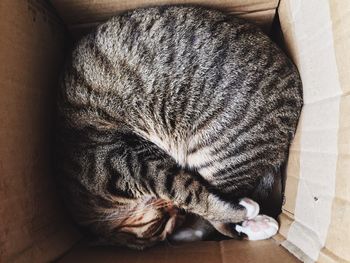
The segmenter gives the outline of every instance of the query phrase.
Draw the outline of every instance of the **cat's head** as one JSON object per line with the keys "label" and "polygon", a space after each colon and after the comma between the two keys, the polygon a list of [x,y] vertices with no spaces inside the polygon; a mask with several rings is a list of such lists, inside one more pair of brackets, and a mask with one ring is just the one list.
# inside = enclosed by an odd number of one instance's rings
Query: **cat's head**
{"label": "cat's head", "polygon": [[162,199],[150,198],[146,198],[137,201],[114,207],[114,209],[106,209],[101,218],[101,213],[99,213],[99,219],[92,223],[89,228],[93,228],[95,233],[98,233],[97,245],[121,245],[136,249],[143,249],[165,240],[174,230],[183,221],[184,217],[180,210],[171,203]]}

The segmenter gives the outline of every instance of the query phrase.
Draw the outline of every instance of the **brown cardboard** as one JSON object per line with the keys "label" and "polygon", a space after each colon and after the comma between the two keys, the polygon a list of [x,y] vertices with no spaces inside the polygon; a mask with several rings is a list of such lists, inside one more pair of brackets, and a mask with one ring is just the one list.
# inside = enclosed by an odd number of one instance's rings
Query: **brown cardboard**
{"label": "brown cardboard", "polygon": [[92,248],[85,246],[77,246],[57,263],[69,263],[82,262],[86,263],[101,262],[107,263],[111,262],[125,263],[134,262],[151,263],[155,262],[160,263],[191,263],[195,262],[208,263],[219,263],[240,262],[251,263],[255,262],[278,263],[282,262],[287,263],[300,262],[285,250],[278,246],[273,239],[257,242],[229,240],[220,242],[201,242],[191,243],[175,246],[163,246],[155,247],[145,251],[134,251],[126,249],[116,248]]}
{"label": "brown cardboard", "polygon": [[113,15],[129,10],[137,8],[157,5],[172,4],[186,4],[199,5],[218,8],[228,13],[231,13],[254,22],[262,27],[266,32],[270,32],[270,27],[272,23],[278,3],[278,0],[248,0],[250,1],[238,0],[233,1],[225,0],[145,0],[136,0],[130,1],[126,0],[118,1],[109,0],[95,1],[77,0],[73,1],[67,0],[52,0],[53,5],[54,5],[67,25],[74,37],[77,38],[88,31],[99,23],[106,20]]}
{"label": "brown cardboard", "polygon": [[0,242],[0,262],[16,261],[21,262],[35,262],[51,260],[71,246],[75,241],[75,232],[65,218],[55,187],[52,175],[51,154],[51,148],[52,110],[58,74],[62,63],[63,53],[63,31],[58,19],[47,11],[48,6],[39,1],[21,1],[3,0],[0,4],[0,93]]}
{"label": "brown cardboard", "polygon": [[[148,0],[144,1],[110,0],[52,0],[55,10],[43,0],[12,1],[2,0],[0,4],[0,148],[0,262],[46,262],[59,258],[58,262],[183,262],[297,262],[296,258],[284,250],[282,245],[304,262],[350,262],[349,246],[350,236],[348,229],[350,222],[350,80],[349,76],[350,60],[350,3],[346,1],[292,0]],[[139,7],[171,3],[202,4],[215,7],[246,18],[258,24],[268,33],[277,8],[286,49],[300,71],[303,82],[305,104],[295,139],[291,147],[287,169],[286,200],[280,220],[279,234],[270,240],[255,242],[229,240],[220,242],[201,242],[175,246],[159,246],[143,252],[137,252],[120,248],[92,248],[85,245],[76,244],[80,238],[61,205],[54,183],[51,158],[52,120],[52,111],[57,79],[64,55],[65,36],[62,27],[67,26],[76,38],[100,22],[117,13]],[[61,19],[53,14],[57,11]]]}
{"label": "brown cardboard", "polygon": [[320,254],[319,259],[320,262],[328,262],[345,260],[350,261],[350,252],[349,248],[350,230],[346,227],[350,225],[350,142],[350,78],[349,74],[350,62],[350,54],[349,50],[350,44],[350,2],[346,1],[330,1],[329,6],[331,15],[335,54],[340,85],[342,91],[339,106],[338,151],[336,174],[335,197],[332,204],[332,213],[330,226],[328,229],[327,237],[325,245]]}
{"label": "brown cardboard", "polygon": [[275,10],[279,1],[276,0],[252,0],[248,1],[240,0],[233,1],[225,0],[215,0],[211,1],[207,0],[148,0],[144,1],[138,0],[131,1],[125,0],[116,1],[110,0],[102,0],[98,1],[86,0],[77,0],[73,1],[67,0],[52,0],[53,4],[61,15],[62,19],[69,25],[74,25],[79,24],[90,23],[94,21],[102,21],[111,16],[124,11],[142,7],[169,4],[197,4],[219,8],[227,12],[237,14],[248,13],[252,13],[267,10]]}
{"label": "brown cardboard", "polygon": [[350,36],[349,23],[350,5],[348,1],[303,1],[281,0],[278,11],[287,49],[297,65],[302,77],[304,94],[304,106],[296,137],[291,148],[287,174],[286,201],[281,218],[281,228],[280,233],[285,239],[282,244],[301,259],[308,262],[318,261],[323,262],[350,262],[350,252],[348,244],[350,238],[350,231],[346,228],[350,223],[350,185],[349,176],[350,172],[349,143],[350,134],[349,123],[350,105],[349,100],[350,80],[349,75],[350,59],[349,54]]}

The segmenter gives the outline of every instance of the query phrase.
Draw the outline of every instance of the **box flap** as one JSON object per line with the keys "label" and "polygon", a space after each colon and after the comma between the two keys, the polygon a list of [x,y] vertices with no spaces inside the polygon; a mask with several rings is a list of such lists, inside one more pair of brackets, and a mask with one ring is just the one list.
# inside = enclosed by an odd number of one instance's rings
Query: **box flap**
{"label": "box flap", "polygon": [[284,216],[281,217],[282,227],[280,233],[287,239],[282,244],[298,256],[304,260],[329,262],[350,261],[350,251],[347,244],[350,239],[350,232],[347,228],[350,223],[350,128],[350,100],[349,96],[350,88],[350,54],[349,50],[350,42],[350,1],[319,1],[315,0],[305,1],[282,0],[278,10],[282,29],[288,51],[298,67],[302,78],[305,104],[303,110],[296,137],[291,147],[287,173],[286,202],[283,208]]}

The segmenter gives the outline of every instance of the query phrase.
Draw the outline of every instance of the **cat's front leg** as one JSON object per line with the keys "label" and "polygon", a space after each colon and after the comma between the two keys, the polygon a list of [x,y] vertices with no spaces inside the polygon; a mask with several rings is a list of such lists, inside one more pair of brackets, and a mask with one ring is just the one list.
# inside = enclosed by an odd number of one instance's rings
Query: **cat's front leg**
{"label": "cat's front leg", "polygon": [[[249,240],[261,240],[269,238],[273,236],[278,232],[279,226],[277,222],[274,218],[264,215],[256,215],[252,214],[251,217],[246,219],[242,222],[238,224],[227,223],[218,221],[213,221],[209,222],[215,227],[215,229],[224,235],[231,237],[236,237],[237,233],[241,234],[245,234]],[[241,199],[241,203],[248,203],[249,205],[253,204],[253,206],[257,205],[255,202],[247,198]],[[252,207],[248,207],[248,209],[252,209]]]}
{"label": "cat's front leg", "polygon": [[[162,176],[166,176],[161,181],[165,182],[165,187],[160,187],[163,198],[170,200],[177,206],[184,209],[189,212],[197,214],[210,222],[214,228],[224,235],[231,237],[236,237],[237,233],[243,233],[247,235],[248,239],[255,240],[266,239],[276,234],[278,227],[278,223],[272,218],[263,215],[259,215],[259,204],[248,198],[243,198],[239,200],[230,202],[224,200],[214,193],[205,185],[198,180],[190,172],[180,169],[170,169],[176,173],[165,172]],[[199,238],[195,236],[194,238]]]}
{"label": "cat's front leg", "polygon": [[224,200],[210,190],[208,186],[204,184],[189,172],[181,169],[170,169],[169,171],[162,174],[162,179],[157,182],[165,185],[159,187],[162,198],[172,201],[176,206],[201,216],[210,222],[233,223],[241,222],[245,220],[253,218],[257,216],[259,212],[259,205],[252,200],[245,198],[240,200],[229,202]]}

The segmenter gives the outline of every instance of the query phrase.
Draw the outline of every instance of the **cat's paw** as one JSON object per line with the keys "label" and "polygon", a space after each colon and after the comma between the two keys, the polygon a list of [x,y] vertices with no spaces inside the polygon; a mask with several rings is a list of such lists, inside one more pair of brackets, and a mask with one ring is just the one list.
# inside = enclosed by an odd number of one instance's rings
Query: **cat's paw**
{"label": "cat's paw", "polygon": [[259,204],[252,200],[248,198],[244,198],[240,200],[239,204],[244,207],[245,207],[247,212],[246,217],[248,220],[251,219],[255,218],[259,213],[260,209]]}
{"label": "cat's paw", "polygon": [[238,233],[243,233],[247,235],[249,240],[260,240],[267,239],[275,235],[277,232],[279,228],[277,221],[271,217],[269,217],[265,215],[258,215],[252,219],[243,221],[242,225],[236,225],[235,228]]}

